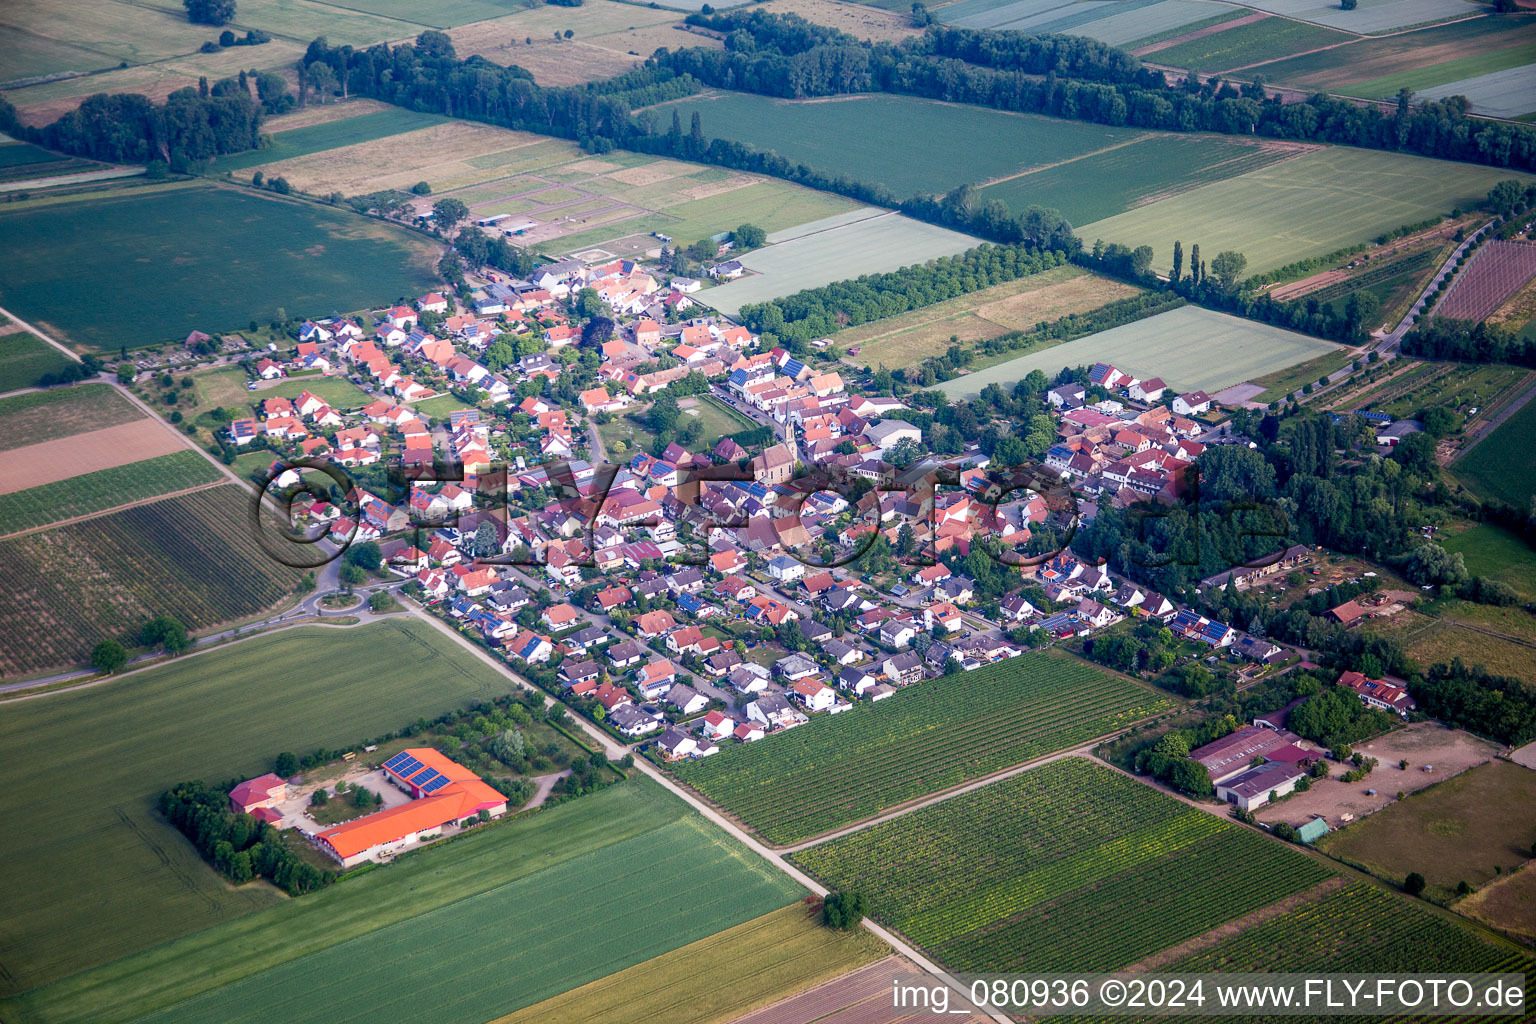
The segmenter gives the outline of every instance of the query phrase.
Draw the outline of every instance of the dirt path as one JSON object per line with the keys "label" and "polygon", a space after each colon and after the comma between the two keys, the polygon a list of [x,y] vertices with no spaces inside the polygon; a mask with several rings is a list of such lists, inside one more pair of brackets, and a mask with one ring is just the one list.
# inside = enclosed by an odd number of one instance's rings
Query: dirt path
{"label": "dirt path", "polygon": [[572,771],[568,769],[561,772],[535,777],[536,789],[534,795],[521,810],[537,808],[543,805],[560,779],[570,775]]}

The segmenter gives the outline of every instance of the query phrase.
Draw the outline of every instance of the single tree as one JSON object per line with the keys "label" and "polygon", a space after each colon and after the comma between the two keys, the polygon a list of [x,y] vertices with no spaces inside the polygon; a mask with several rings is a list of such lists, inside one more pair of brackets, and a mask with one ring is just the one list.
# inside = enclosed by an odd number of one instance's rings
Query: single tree
{"label": "single tree", "polygon": [[191,23],[218,26],[224,25],[234,19],[236,10],[235,0],[182,0]]}
{"label": "single tree", "polygon": [[1419,896],[1425,891],[1426,885],[1426,881],[1423,875],[1417,872],[1412,872],[1406,878],[1403,885],[1404,891],[1413,896]]}
{"label": "single tree", "polygon": [[126,653],[121,643],[112,639],[107,639],[100,642],[91,650],[91,662],[96,669],[104,674],[114,674],[122,669],[127,663]]}
{"label": "single tree", "polygon": [[469,216],[468,207],[463,201],[453,198],[444,198],[435,202],[433,208],[433,220],[444,232],[450,231]]}
{"label": "single tree", "polygon": [[297,756],[290,752],[283,752],[276,756],[274,764],[274,773],[285,779],[297,774],[299,767],[299,762]]}

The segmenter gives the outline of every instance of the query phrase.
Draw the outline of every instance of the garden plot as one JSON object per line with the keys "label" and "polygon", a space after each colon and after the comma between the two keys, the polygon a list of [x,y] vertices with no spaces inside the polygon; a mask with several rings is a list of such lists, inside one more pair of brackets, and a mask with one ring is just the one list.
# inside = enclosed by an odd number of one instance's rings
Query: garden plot
{"label": "garden plot", "polygon": [[697,295],[697,299],[729,315],[735,315],[743,305],[767,300],[865,274],[884,272],[965,251],[979,244],[979,239],[892,213],[884,216],[853,222],[770,245],[740,258],[752,275]]}

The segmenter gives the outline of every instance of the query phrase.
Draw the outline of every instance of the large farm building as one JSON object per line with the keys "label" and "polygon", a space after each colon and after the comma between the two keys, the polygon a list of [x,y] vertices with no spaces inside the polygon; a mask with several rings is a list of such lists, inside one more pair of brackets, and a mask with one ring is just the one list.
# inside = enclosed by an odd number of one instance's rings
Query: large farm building
{"label": "large farm building", "polygon": [[492,817],[501,817],[507,809],[506,797],[477,777],[474,772],[431,748],[411,748],[394,755],[381,766],[389,780],[412,796],[411,801],[328,829],[317,836],[320,846],[346,868],[438,835],[444,825],[476,816],[482,809]]}

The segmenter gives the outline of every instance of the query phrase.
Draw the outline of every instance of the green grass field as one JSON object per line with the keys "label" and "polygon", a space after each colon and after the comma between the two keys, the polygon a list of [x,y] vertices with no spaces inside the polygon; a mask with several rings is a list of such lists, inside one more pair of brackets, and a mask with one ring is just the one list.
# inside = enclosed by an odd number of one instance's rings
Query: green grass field
{"label": "green grass field", "polygon": [[1394,98],[1400,89],[1407,88],[1417,92],[1487,74],[1521,67],[1536,61],[1536,47],[1528,45],[1495,50],[1424,67],[1392,74],[1355,83],[1348,87],[1349,94],[1369,98]]}
{"label": "green grass field", "polygon": [[0,675],[12,677],[85,661],[96,642],[128,635],[162,612],[177,617],[191,630],[202,630],[263,611],[292,594],[301,572],[278,563],[260,547],[248,520],[251,494],[232,484],[141,504],[109,514],[0,542],[0,576],[16,581],[0,614]]}
{"label": "green grass field", "polygon": [[329,122],[291,129],[272,134],[272,147],[219,158],[217,165],[220,170],[236,171],[277,161],[387,137],[445,122],[448,118],[435,114],[392,108]]}
{"label": "green grass field", "polygon": [[[264,386],[254,392],[245,391],[242,384],[241,392],[253,406],[258,406],[265,398],[280,397],[294,399],[307,390],[337,409],[357,408],[370,403],[374,399],[345,377],[313,375],[281,379],[278,383]],[[244,376],[241,372],[240,377],[243,382]]]}
{"label": "green grass field", "polygon": [[1491,433],[1485,436],[1452,464],[1451,471],[1466,486],[1480,496],[1497,499],[1523,509],[1536,494],[1536,401],[1528,402]]}
{"label": "green grass field", "polygon": [[784,906],[804,891],[649,781],[634,779],[595,794],[402,858],[393,865],[263,912],[216,926],[23,997],[7,1021],[248,1021],[307,1018],[352,1022],[391,1014],[403,1001],[430,1006],[434,1022],[477,1024],[639,963]]}
{"label": "green grass field", "polygon": [[19,491],[0,494],[0,522],[7,533],[44,525],[222,479],[223,475],[198,452],[184,451],[118,466]]}
{"label": "green grass field", "polygon": [[1337,353],[1341,347],[1331,342],[1193,306],[1184,306],[1156,316],[1062,344],[1048,346],[937,385],[939,390],[952,397],[974,397],[994,381],[1007,388],[1036,368],[1052,377],[1062,369],[1105,361],[1141,378],[1160,376],[1175,389],[1214,391],[1285,367]]}
{"label": "green grass field", "polygon": [[[360,308],[393,296],[417,294],[433,282],[430,266],[434,247],[400,230],[337,209],[270,199],[244,190],[197,186],[98,195],[45,205],[13,204],[0,213],[0,229],[11,243],[0,248],[0,304],[85,350],[116,352],[121,345],[136,346],[182,340],[191,330],[220,331],[243,326],[251,319],[269,320],[280,306],[294,317]],[[84,301],[77,282],[92,281],[92,299]],[[81,249],[69,240],[87,234],[94,244]],[[59,274],[60,261],[67,261],[72,273]]]}
{"label": "green grass field", "polygon": [[728,810],[772,843],[793,843],[873,815],[886,808],[1107,733],[1171,706],[1169,700],[1057,651],[1012,658],[981,669],[916,684],[879,703],[864,703],[836,716],[821,715],[802,726],[754,744],[734,746],[704,760],[678,763],[673,769],[676,776]]}
{"label": "green grass field", "polygon": [[[1450,899],[1461,881],[1478,888],[1499,876],[1496,868],[1506,871],[1526,863],[1536,842],[1536,819],[1523,812],[1536,805],[1536,772],[1511,762],[1495,760],[1414,794],[1318,841],[1318,847],[1332,856],[1361,867],[1394,884],[1416,870],[1426,878],[1432,898]],[[1397,771],[1394,765],[1377,771]]]}
{"label": "green grass field", "polygon": [[471,408],[468,404],[451,394],[444,394],[424,401],[413,403],[411,408],[423,415],[430,417],[433,422],[440,420],[446,420],[449,414],[453,412]]}
{"label": "green grass field", "polygon": [[351,743],[476,700],[510,692],[510,685],[426,623],[397,621],[349,630],[305,627],[194,655],[92,688],[0,704],[0,733],[16,784],[0,800],[13,835],[0,851],[0,870],[10,882],[0,893],[0,915],[6,940],[0,950],[6,996],[213,925],[278,900],[277,893],[261,884],[232,890],[201,862],[191,844],[152,815],[152,801],[167,785],[197,777],[213,782],[267,771],[276,752]]}
{"label": "green grass field", "polygon": [[0,336],[0,393],[35,386],[44,374],[58,372],[73,362],[62,353],[29,333],[19,332]]}
{"label": "green grass field", "polygon": [[[949,968],[965,972],[1113,971],[1324,880],[1329,868],[1271,840],[1085,759],[1066,758],[793,855],[792,859],[833,889],[858,890],[869,898],[871,914],[923,947]],[[1213,864],[1221,864],[1222,885],[1204,885]]]}
{"label": "green grass field", "polygon": [[[828,230],[813,230],[741,256],[741,261],[753,274],[694,295],[695,300],[733,316],[744,304],[760,302],[866,274],[884,272],[962,252],[981,244],[975,237],[892,213],[841,224]],[[802,224],[801,230],[816,227]]]}
{"label": "green grass field", "polygon": [[684,399],[682,416],[690,419],[697,418],[703,425],[703,439],[699,444],[705,448],[711,448],[723,437],[745,430],[752,429],[760,425],[711,396],[703,395],[695,398],[692,404],[688,404],[688,400]]}
{"label": "green grass field", "polygon": [[1486,523],[1472,525],[1458,532],[1444,532],[1436,540],[1448,551],[1461,554],[1467,569],[1473,575],[1489,577],[1512,586],[1527,600],[1536,600],[1536,552],[1516,534],[1495,524]]}
{"label": "green grass field", "polygon": [[1221,136],[1157,134],[1109,150],[1028,173],[982,189],[978,200],[1001,199],[1017,214],[1034,205],[1057,209],[1074,225],[1102,220],[1157,198],[1163,198],[1264,167],[1289,155],[1285,150]]}
{"label": "green grass field", "polygon": [[90,384],[58,388],[0,399],[0,451],[7,450],[127,423],[143,418],[143,412],[106,384]]}
{"label": "green grass field", "polygon": [[769,150],[816,169],[886,186],[900,199],[916,194],[946,191],[958,185],[991,179],[1083,155],[1142,135],[1140,131],[893,95],[876,95],[799,103],[744,93],[729,93],[685,100],[653,109],[664,120],[675,108],[686,127],[693,111],[699,111],[705,136],[731,139]]}
{"label": "green grass field", "polygon": [[1356,37],[1349,33],[1277,17],[1270,17],[1185,42],[1147,55],[1146,59],[1153,64],[1203,72],[1218,72],[1286,58],[1292,55],[1347,41]]}
{"label": "green grass field", "polygon": [[[1536,182],[1536,178],[1501,169],[1349,147],[1329,147],[1080,227],[1078,233],[1090,243],[1097,238],[1133,246],[1147,244],[1156,249],[1155,268],[1167,271],[1174,240],[1200,245],[1207,258],[1229,248],[1245,253],[1248,273],[1259,273],[1373,238],[1399,226],[1475,205],[1497,181],[1512,178]],[[1243,210],[1243,217],[1231,217],[1231,210]]]}

